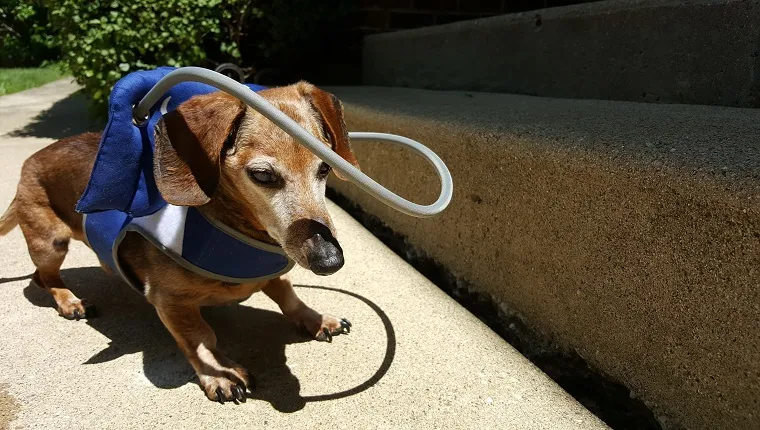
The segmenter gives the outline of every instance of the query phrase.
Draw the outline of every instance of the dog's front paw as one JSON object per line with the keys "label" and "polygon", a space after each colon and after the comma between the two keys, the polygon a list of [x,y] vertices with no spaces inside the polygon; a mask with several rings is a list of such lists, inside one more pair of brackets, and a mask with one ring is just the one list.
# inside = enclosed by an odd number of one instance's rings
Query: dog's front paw
{"label": "dog's front paw", "polygon": [[96,316],[96,310],[95,306],[85,300],[76,299],[74,300],[68,300],[60,304],[57,309],[59,314],[65,318],[71,320],[79,320],[83,318],[92,318]]}
{"label": "dog's front paw", "polygon": [[340,318],[327,314],[321,316],[321,322],[318,327],[315,324],[316,330],[313,329],[309,331],[314,335],[316,340],[321,341],[332,342],[333,336],[337,335],[350,333],[352,325],[346,318]]}
{"label": "dog's front paw", "polygon": [[253,386],[252,379],[244,368],[238,366],[234,368],[222,369],[215,369],[207,374],[199,375],[199,381],[207,397],[213,401],[217,401],[222,404],[226,401],[241,402],[246,402],[247,394],[248,390],[253,391]]}
{"label": "dog's front paw", "polygon": [[332,342],[333,336],[350,333],[352,326],[351,322],[345,318],[341,318],[328,314],[322,314],[306,306],[304,306],[296,311],[288,314],[288,317],[315,339],[321,341]]}

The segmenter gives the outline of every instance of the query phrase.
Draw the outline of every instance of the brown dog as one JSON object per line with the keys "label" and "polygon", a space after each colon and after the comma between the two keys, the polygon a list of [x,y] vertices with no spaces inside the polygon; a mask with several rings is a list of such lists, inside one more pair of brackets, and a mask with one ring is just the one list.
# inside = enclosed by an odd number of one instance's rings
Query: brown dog
{"label": "brown dog", "polygon": [[[193,97],[178,107],[177,112],[184,119],[181,129],[175,128],[176,122],[165,118],[157,125],[154,170],[158,187],[167,202],[180,206],[192,206],[249,237],[282,246],[288,256],[302,266],[320,275],[332,274],[343,266],[343,258],[325,202],[325,184],[330,168],[275,125],[237,99],[222,92]],[[347,320],[319,313],[306,305],[297,297],[289,281],[282,277],[260,283],[232,284],[212,280],[184,269],[138,234],[128,233],[118,251],[119,264],[144,287],[146,296],[197,373],[201,385],[210,400],[244,400],[252,382],[246,370],[220,353],[216,346],[216,334],[201,316],[200,307],[243,300],[260,289],[278,304],[284,314],[320,341],[332,341],[332,336],[348,331],[351,325]],[[32,155],[23,166],[16,196],[0,222],[0,236],[19,225],[27,242],[30,255],[37,269],[33,276],[34,282],[52,294],[61,316],[71,319],[85,318],[92,306],[76,297],[63,283],[59,271],[67,252],[70,238],[83,240],[82,215],[75,211],[75,205],[85,189],[97,153],[100,134],[88,133],[56,142]],[[340,103],[334,96],[304,82],[289,86],[265,90],[259,93],[352,164],[358,164],[350,148]],[[191,148],[180,156],[173,148]]]}

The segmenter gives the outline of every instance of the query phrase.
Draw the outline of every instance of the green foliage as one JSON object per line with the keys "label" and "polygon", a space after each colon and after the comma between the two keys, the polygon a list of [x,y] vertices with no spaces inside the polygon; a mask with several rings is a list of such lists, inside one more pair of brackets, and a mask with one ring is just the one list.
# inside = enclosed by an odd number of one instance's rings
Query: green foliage
{"label": "green foliage", "polygon": [[49,0],[52,26],[59,36],[63,59],[79,83],[83,84],[95,103],[101,105],[106,103],[112,85],[124,75],[134,70],[149,69],[164,65],[177,66],[202,63],[207,58],[202,44],[204,40],[219,34],[224,9],[222,0],[143,0],[115,1]]}
{"label": "green foliage", "polygon": [[50,12],[52,29],[60,44],[63,60],[97,105],[104,106],[114,82],[131,71],[151,69],[163,65],[178,66],[197,65],[212,68],[223,62],[232,62],[248,68],[255,68],[283,50],[298,50],[298,42],[312,40],[329,25],[344,15],[351,0],[91,0],[45,0]]}
{"label": "green foliage", "polygon": [[55,61],[58,57],[57,41],[48,25],[48,10],[41,0],[0,0],[0,67],[40,66],[49,61]]}

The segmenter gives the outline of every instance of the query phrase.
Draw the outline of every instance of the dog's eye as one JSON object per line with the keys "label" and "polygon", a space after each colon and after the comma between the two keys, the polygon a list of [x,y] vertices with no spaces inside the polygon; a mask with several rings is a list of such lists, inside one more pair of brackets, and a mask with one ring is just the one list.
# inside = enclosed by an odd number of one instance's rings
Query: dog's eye
{"label": "dog's eye", "polygon": [[326,163],[321,163],[319,167],[318,173],[318,177],[323,178],[327,176],[330,172],[331,171],[331,167]]}
{"label": "dog's eye", "polygon": [[272,185],[277,183],[278,179],[276,175],[272,172],[268,170],[251,170],[248,174],[253,181],[262,185]]}

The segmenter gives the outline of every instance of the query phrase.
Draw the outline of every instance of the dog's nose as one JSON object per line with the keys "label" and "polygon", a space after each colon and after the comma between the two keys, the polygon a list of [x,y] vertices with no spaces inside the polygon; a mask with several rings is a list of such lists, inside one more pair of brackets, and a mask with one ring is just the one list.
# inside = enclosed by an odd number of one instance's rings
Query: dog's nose
{"label": "dog's nose", "polygon": [[339,243],[325,220],[316,217],[312,219],[301,218],[295,221],[288,227],[285,244],[291,258],[295,259],[301,266],[306,268],[318,275],[329,275],[341,269],[344,263],[343,253]]}
{"label": "dog's nose", "polygon": [[343,253],[339,246],[325,239],[322,235],[318,233],[313,236],[306,241],[307,249],[307,260],[309,265],[309,269],[314,273],[318,275],[329,275],[335,273],[343,266],[344,262]]}

